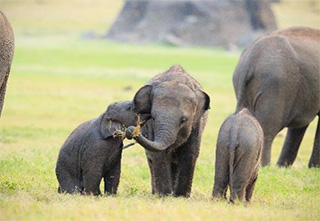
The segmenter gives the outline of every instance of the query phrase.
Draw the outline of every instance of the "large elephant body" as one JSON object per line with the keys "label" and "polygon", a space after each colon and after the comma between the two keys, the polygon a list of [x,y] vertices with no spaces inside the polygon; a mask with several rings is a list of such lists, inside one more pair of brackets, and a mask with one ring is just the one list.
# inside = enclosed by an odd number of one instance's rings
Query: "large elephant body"
{"label": "large elephant body", "polygon": [[206,123],[210,100],[209,96],[203,91],[199,83],[184,71],[181,66],[175,65],[166,72],[156,76],[137,92],[133,102],[135,111],[139,113],[151,113],[153,126],[153,135],[147,138],[140,134],[134,138],[145,148],[152,179],[152,193],[163,195],[173,194],[176,196],[190,196],[192,182],[195,165],[199,152],[202,133]]}
{"label": "large elephant body", "polygon": [[0,117],[1,115],[5,97],[6,89],[6,87],[9,75],[14,52],[14,34],[9,22],[3,13],[0,10]]}
{"label": "large elephant body", "polygon": [[[237,99],[237,105],[236,112],[240,111],[244,106],[250,110],[260,123],[264,131],[265,136],[264,147],[262,158],[262,165],[267,165],[270,163],[271,151],[271,146],[274,138],[284,127],[288,127],[286,139],[279,159],[277,163],[280,166],[289,166],[294,162],[302,139],[307,128],[310,123],[316,116],[320,114],[320,30],[300,27],[277,31],[261,37],[255,41],[244,50],[241,56],[233,76],[233,83]],[[309,167],[320,166],[320,142],[319,135],[320,137],[319,121],[318,123],[312,155],[309,162]]]}

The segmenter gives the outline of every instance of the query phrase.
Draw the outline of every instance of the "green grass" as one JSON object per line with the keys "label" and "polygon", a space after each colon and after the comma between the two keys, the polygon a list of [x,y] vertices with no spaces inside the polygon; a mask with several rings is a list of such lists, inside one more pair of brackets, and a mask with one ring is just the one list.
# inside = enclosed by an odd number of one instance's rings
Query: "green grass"
{"label": "green grass", "polygon": [[[89,30],[95,30],[102,34],[112,22],[123,2],[95,0],[96,5],[84,0],[75,7],[75,1],[24,1],[0,1],[0,8],[8,15],[16,34],[16,49],[3,112],[0,121],[0,220],[93,220],[232,220],[317,220],[320,215],[320,169],[307,169],[307,165],[311,152],[316,125],[315,120],[310,126],[307,131],[295,163],[292,168],[282,169],[274,166],[280,152],[285,133],[281,132],[274,142],[272,152],[272,166],[261,169],[253,200],[250,205],[231,205],[225,202],[212,203],[211,196],[213,184],[215,153],[215,145],[219,128],[224,119],[234,111],[236,102],[233,91],[231,79],[239,54],[232,54],[216,48],[181,48],[158,45],[143,46],[111,43],[103,40],[89,41],[79,40],[80,33]],[[143,149],[137,145],[128,149],[123,152],[121,180],[118,195],[114,197],[98,197],[57,194],[58,185],[54,170],[59,149],[69,134],[77,125],[102,113],[111,102],[132,99],[134,94],[144,83],[155,75],[164,71],[176,63],[180,64],[195,78],[200,82],[211,98],[211,107],[208,123],[204,133],[200,155],[196,167],[191,197],[187,199],[170,197],[159,198],[150,194],[150,176]],[[305,11],[291,5],[288,9],[282,5],[275,6],[278,13],[286,9],[289,15],[297,20],[294,10],[299,11],[304,21],[313,21],[320,13],[310,14],[310,3],[306,0]],[[288,20],[281,20],[280,26],[285,27],[293,24]],[[129,86],[133,89],[130,91],[124,89]]]}
{"label": "green grass", "polygon": [[[320,169],[307,169],[307,163],[310,155],[315,129],[315,121],[307,132],[297,159],[293,167],[288,169],[280,169],[274,166],[268,167],[261,170],[252,204],[247,206],[232,206],[224,202],[213,203],[210,199],[213,183],[215,152],[215,145],[219,128],[223,120],[234,111],[235,103],[231,81],[231,76],[239,54],[231,54],[215,49],[180,48],[161,46],[148,46],[120,45],[103,41],[58,40],[50,39],[50,43],[40,38],[17,38],[15,58],[9,83],[5,106],[0,127],[0,218],[5,220],[10,219],[121,219],[159,220],[159,215],[163,220],[178,219],[208,220],[213,218],[222,219],[316,219],[320,214],[318,208],[320,201]],[[195,173],[192,195],[190,199],[168,197],[163,199],[150,195],[150,177],[143,149],[137,145],[123,152],[121,180],[118,197],[100,197],[68,196],[57,194],[57,183],[54,170],[59,148],[69,134],[79,123],[97,116],[104,111],[108,104],[115,101],[131,99],[139,87],[156,74],[164,71],[172,65],[172,61],[179,63],[202,84],[211,97],[212,102],[209,119],[204,135],[200,154]],[[275,140],[272,157],[272,165],[274,165],[284,139],[283,134]],[[132,86],[131,92],[123,89],[128,86]]]}

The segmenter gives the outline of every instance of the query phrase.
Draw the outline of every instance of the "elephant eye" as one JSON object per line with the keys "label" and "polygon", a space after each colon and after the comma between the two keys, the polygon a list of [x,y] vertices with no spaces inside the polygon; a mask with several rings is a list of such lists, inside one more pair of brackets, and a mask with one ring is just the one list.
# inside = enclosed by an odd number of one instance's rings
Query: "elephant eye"
{"label": "elephant eye", "polygon": [[180,126],[186,122],[187,120],[187,118],[183,117],[182,117],[180,121]]}

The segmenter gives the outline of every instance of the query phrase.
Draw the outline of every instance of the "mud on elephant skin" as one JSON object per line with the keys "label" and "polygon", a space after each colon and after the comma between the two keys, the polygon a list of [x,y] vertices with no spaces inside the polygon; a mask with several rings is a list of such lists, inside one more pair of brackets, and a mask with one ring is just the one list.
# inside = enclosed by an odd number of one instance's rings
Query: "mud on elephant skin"
{"label": "mud on elephant skin", "polygon": [[[99,186],[102,178],[104,178],[104,192],[110,194],[116,194],[119,182],[121,167],[121,157],[124,137],[117,133],[122,129],[131,125],[136,125],[137,119],[137,115],[133,110],[131,101],[112,103],[103,114],[97,118],[86,122],[77,127],[69,136],[63,145],[60,151],[56,167],[56,174],[59,184],[59,193],[81,193],[98,195],[101,194]],[[141,115],[142,120],[146,120],[147,115]]]}
{"label": "mud on elephant skin", "polygon": [[258,172],[264,140],[263,131],[259,123],[248,110],[245,108],[238,113],[227,118],[222,125],[219,132],[216,151],[215,173],[213,193],[212,194],[214,199],[221,197],[225,199],[228,185],[230,189],[230,201],[234,203],[235,201],[239,200],[242,202],[245,200],[250,201],[252,196],[255,184],[258,176]]}
{"label": "mud on elephant skin", "polygon": [[9,22],[3,13],[0,10],[0,117],[1,115],[4,102],[7,84],[11,68],[11,65],[14,53],[14,36],[13,31]]}
{"label": "mud on elephant skin", "polygon": [[[181,66],[175,65],[165,72],[154,77],[136,93],[133,100],[134,110],[139,114],[147,113],[151,115],[154,125],[154,132],[151,138],[144,137],[141,133],[134,136],[134,139],[145,148],[152,179],[152,193],[163,195],[173,194],[176,196],[188,196],[190,195],[195,165],[199,152],[202,133],[206,124],[210,100],[209,96],[203,91],[199,83],[184,71]],[[129,135],[136,128],[132,127],[127,130]]]}
{"label": "mud on elephant skin", "polygon": [[260,123],[264,131],[265,138],[262,159],[262,165],[265,166],[270,164],[272,142],[279,131],[287,126],[288,130],[281,154],[277,163],[280,166],[288,166],[292,165],[296,157],[305,132],[310,123],[318,114],[318,126],[316,131],[313,149],[311,157],[309,161],[309,167],[320,167],[320,96],[320,30],[301,27],[296,27],[277,31],[261,37],[255,41],[243,51],[233,75],[233,83],[237,99],[237,107],[236,112],[245,107],[250,110]]}

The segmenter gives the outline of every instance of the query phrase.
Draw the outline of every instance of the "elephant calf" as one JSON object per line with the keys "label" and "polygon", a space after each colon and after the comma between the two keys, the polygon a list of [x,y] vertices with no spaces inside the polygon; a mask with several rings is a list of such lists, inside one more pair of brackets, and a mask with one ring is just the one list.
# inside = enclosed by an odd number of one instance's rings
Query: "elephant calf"
{"label": "elephant calf", "polygon": [[[104,178],[104,192],[110,194],[116,194],[120,176],[121,166],[121,157],[123,145],[123,136],[117,136],[117,131],[124,127],[132,125],[136,125],[138,116],[132,111],[132,102],[126,101],[111,104],[103,114],[97,118],[86,122],[77,127],[66,140],[60,151],[56,167],[56,175],[59,182],[58,193],[74,193],[74,192],[98,195],[101,194],[99,186],[102,178]],[[142,114],[142,117],[147,116]]]}
{"label": "elephant calf", "polygon": [[233,202],[237,199],[241,201],[250,201],[258,174],[258,171],[261,158],[261,154],[263,147],[264,138],[263,131],[259,123],[249,111],[245,108],[238,113],[227,118],[221,126],[217,143],[215,169],[215,181],[213,191],[213,198],[222,197],[226,198],[226,191],[229,184],[230,190],[230,201]]}

